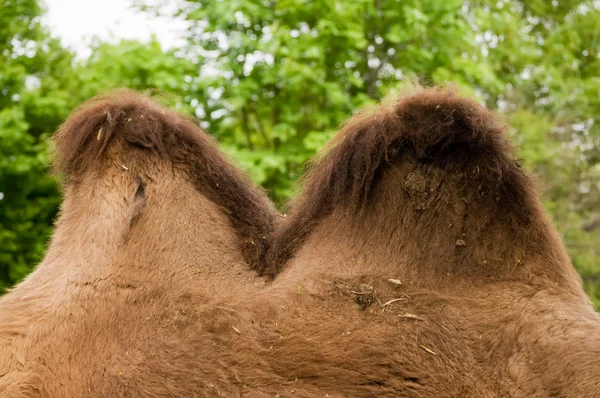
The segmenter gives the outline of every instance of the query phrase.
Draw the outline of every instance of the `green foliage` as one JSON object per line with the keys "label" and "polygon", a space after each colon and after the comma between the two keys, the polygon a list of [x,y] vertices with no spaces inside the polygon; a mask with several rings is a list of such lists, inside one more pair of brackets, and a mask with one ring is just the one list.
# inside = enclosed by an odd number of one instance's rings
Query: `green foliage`
{"label": "green foliage", "polygon": [[[60,198],[54,182],[47,174],[48,154],[48,136],[60,122],[72,104],[62,102],[67,85],[62,80],[61,69],[70,70],[72,56],[61,48],[59,43],[49,37],[39,23],[40,9],[36,0],[17,0],[0,9],[0,88],[0,191],[2,195],[0,206],[0,290],[16,282],[29,272],[32,266],[41,260]],[[52,90],[52,97],[44,95]]]}
{"label": "green foliage", "polygon": [[[155,38],[149,43],[128,41],[112,44],[96,41],[90,58],[78,63],[39,24],[40,9],[36,0],[11,0],[0,12],[0,88],[0,191],[5,195],[0,201],[0,289],[20,279],[41,257],[60,198],[52,179],[46,176],[49,149],[47,138],[75,105],[96,94],[122,86],[161,95],[167,104],[199,117],[205,128],[219,140],[227,152],[280,204],[290,197],[292,184],[302,175],[304,165],[356,109],[373,103],[416,79],[423,84],[454,82],[500,112],[514,129],[513,136],[524,165],[538,174],[544,182],[544,201],[592,298],[600,305],[600,231],[583,230],[580,225],[600,213],[600,9],[599,1],[431,0],[172,0],[177,7],[172,17],[188,20],[187,45],[174,51],[163,51]],[[145,11],[163,12],[163,0],[137,0],[138,6]]]}
{"label": "green foliage", "polygon": [[177,57],[171,52],[164,52],[155,37],[148,43],[141,43],[136,41],[124,40],[117,44],[98,42],[94,44],[91,56],[76,67],[81,89],[80,94],[81,101],[87,99],[97,94],[124,87],[147,93],[161,96],[164,102],[191,113],[190,98],[183,99],[187,93],[197,91],[197,87],[195,83],[198,67],[191,61]]}

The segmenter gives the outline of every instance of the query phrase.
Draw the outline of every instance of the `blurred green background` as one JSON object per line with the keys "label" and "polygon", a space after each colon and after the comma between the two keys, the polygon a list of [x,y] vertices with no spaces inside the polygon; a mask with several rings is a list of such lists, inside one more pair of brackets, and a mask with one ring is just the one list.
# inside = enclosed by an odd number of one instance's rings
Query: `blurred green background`
{"label": "blurred green background", "polygon": [[116,43],[95,40],[88,58],[75,57],[42,22],[44,4],[36,0],[5,0],[0,14],[0,292],[18,282],[42,259],[62,195],[48,171],[51,150],[48,138],[75,106],[96,94],[123,86],[161,96],[166,104],[196,116],[236,162],[281,205],[291,195],[293,183],[303,171],[303,165],[357,108],[374,103],[414,80],[426,85],[453,81],[500,113],[514,129],[511,133],[524,165],[539,176],[544,202],[564,240],[574,264],[596,305],[600,308],[600,1],[548,0],[479,0],[467,1],[445,0],[143,0],[130,4],[138,11],[187,21],[184,42],[177,48],[163,49],[156,38],[148,42],[125,40]]}

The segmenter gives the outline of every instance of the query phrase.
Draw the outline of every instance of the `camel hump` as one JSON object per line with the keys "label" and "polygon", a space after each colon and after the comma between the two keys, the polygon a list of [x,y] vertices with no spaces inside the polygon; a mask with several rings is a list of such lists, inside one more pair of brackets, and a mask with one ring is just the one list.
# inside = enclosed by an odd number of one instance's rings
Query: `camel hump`
{"label": "camel hump", "polygon": [[[248,176],[231,163],[219,149],[216,141],[202,130],[192,118],[163,107],[149,98],[130,90],[123,89],[93,98],[76,109],[62,125],[54,136],[55,148],[54,171],[65,177],[67,184],[75,174],[79,176],[100,167],[109,146],[122,146],[125,151],[140,149],[157,156],[181,168],[189,177],[189,181],[210,200],[222,207],[241,238],[243,254],[253,268],[261,271],[263,253],[268,246],[270,236],[274,227],[276,212],[273,205],[263,191],[253,185]],[[148,159],[144,155],[139,159]]]}
{"label": "camel hump", "polygon": [[[279,238],[272,256],[283,264],[301,244],[315,226],[337,209],[344,208],[343,214],[359,214],[372,207],[383,209],[392,217],[403,211],[403,206],[390,204],[408,196],[415,211],[427,214],[430,205],[449,201],[450,196],[456,196],[461,204],[477,197],[477,206],[486,208],[484,213],[501,208],[506,211],[526,212],[534,207],[533,183],[515,160],[513,148],[506,136],[506,127],[499,117],[476,101],[460,95],[455,87],[440,88],[415,88],[392,101],[387,101],[371,109],[360,112],[348,121],[311,166],[304,179],[301,194],[295,201],[286,226],[278,234]],[[449,196],[440,198],[445,191]]]}
{"label": "camel hump", "polygon": [[455,87],[443,88],[419,88],[403,95],[395,101],[382,104],[373,109],[361,112],[348,121],[332,142],[326,154],[317,161],[306,181],[309,191],[321,190],[326,187],[330,191],[322,197],[332,202],[325,206],[331,208],[341,204],[347,204],[355,208],[361,208],[367,203],[378,179],[387,168],[410,157],[419,162],[435,164],[452,171],[466,171],[470,163],[477,167],[481,178],[495,184],[501,184],[516,164],[511,145],[505,136],[506,127],[499,117],[474,100],[460,95]]}
{"label": "camel hump", "polygon": [[86,169],[100,158],[108,146],[117,136],[121,136],[127,143],[154,150],[160,153],[166,154],[166,140],[173,139],[173,135],[188,136],[187,140],[199,138],[189,136],[199,129],[190,118],[172,111],[160,105],[149,98],[130,90],[122,89],[110,93],[94,97],[78,107],[60,127],[54,137],[55,149],[54,168],[57,173],[68,176],[75,171]]}

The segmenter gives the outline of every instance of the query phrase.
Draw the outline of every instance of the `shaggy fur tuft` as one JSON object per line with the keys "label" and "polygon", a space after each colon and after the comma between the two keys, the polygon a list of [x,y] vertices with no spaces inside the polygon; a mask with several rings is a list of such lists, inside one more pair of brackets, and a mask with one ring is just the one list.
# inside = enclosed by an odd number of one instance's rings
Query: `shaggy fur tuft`
{"label": "shaggy fur tuft", "polygon": [[65,176],[67,185],[85,172],[99,167],[104,160],[107,149],[113,142],[120,142],[129,147],[140,148],[170,161],[174,166],[183,168],[199,190],[209,199],[222,207],[240,236],[244,257],[253,268],[261,273],[264,266],[262,259],[269,245],[269,240],[274,228],[274,209],[266,195],[251,184],[248,178],[226,160],[213,139],[203,132],[192,119],[163,107],[147,98],[129,90],[120,90],[113,93],[96,97],[79,107],[65,122],[54,137],[56,149],[54,168],[56,173]]}
{"label": "shaggy fur tuft", "polygon": [[531,208],[522,204],[528,195],[518,194],[531,191],[531,183],[521,170],[515,158],[511,144],[505,137],[506,127],[494,114],[472,99],[461,97],[455,88],[433,88],[429,89],[417,89],[400,97],[396,102],[380,105],[370,112],[363,112],[354,116],[335,137],[323,155],[313,163],[303,182],[303,192],[293,205],[294,212],[280,233],[269,256],[272,267],[283,265],[289,259],[318,223],[341,206],[354,214],[360,214],[369,204],[384,172],[402,160],[435,166],[453,173],[463,173],[467,170],[477,173],[477,184],[472,189],[483,186],[489,191],[494,191],[497,199],[510,196],[511,210],[526,211]]}

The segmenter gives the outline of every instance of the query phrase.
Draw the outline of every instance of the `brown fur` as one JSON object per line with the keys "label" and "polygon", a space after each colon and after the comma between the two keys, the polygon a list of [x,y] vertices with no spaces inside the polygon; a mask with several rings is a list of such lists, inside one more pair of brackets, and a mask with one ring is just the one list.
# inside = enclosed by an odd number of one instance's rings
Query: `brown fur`
{"label": "brown fur", "polygon": [[289,311],[273,317],[285,341],[273,346],[285,353],[273,359],[272,369],[299,380],[295,391],[303,396],[320,396],[315,391],[351,396],[470,397],[592,397],[600,394],[600,367],[595,359],[600,353],[600,320],[588,301],[557,234],[539,204],[532,181],[516,162],[502,122],[476,102],[459,96],[454,89],[416,89],[395,101],[354,117],[341,131],[323,155],[313,165],[304,182],[304,187],[284,225],[277,232],[270,256],[275,266],[287,265],[279,272],[272,289],[287,292]]}
{"label": "brown fur", "polygon": [[67,120],[54,138],[56,146],[55,170],[66,177],[67,183],[100,166],[104,160],[104,152],[117,135],[129,146],[147,149],[172,162],[174,167],[181,168],[200,191],[211,200],[224,209],[233,225],[240,234],[243,253],[250,265],[260,272],[264,266],[263,259],[274,224],[274,210],[264,193],[252,186],[246,176],[224,159],[214,140],[206,134],[200,134],[199,129],[193,120],[162,107],[131,91],[122,90],[115,93],[96,97],[86,103]]}
{"label": "brown fur", "polygon": [[[266,286],[246,266],[238,246],[239,235],[222,212],[190,182],[185,166],[168,173],[173,164],[165,158],[118,144],[108,144],[100,167],[88,166],[68,184],[62,216],[46,259],[24,283],[0,301],[0,396],[77,396],[148,397],[152,396],[257,397],[591,397],[599,395],[600,320],[584,294],[557,235],[537,199],[530,178],[516,165],[502,126],[487,110],[451,90],[429,89],[414,92],[351,120],[312,168],[288,219],[276,232],[268,254],[272,262],[265,271],[277,276]],[[119,168],[127,158],[129,170]]]}

